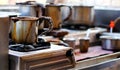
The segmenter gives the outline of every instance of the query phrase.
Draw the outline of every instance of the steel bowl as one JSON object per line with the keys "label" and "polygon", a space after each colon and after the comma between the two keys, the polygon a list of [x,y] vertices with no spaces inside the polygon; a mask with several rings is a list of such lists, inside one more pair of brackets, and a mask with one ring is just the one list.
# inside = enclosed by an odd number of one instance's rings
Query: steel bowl
{"label": "steel bowl", "polygon": [[102,42],[102,49],[116,51],[120,51],[120,34],[114,34],[113,32],[113,35],[111,34],[104,35],[100,36],[100,38]]}

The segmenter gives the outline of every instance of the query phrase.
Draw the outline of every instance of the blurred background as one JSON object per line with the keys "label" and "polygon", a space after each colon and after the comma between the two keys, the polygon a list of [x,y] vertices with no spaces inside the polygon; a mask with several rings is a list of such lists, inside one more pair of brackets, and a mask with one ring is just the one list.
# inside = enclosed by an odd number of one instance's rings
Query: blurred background
{"label": "blurred background", "polygon": [[[47,3],[45,2],[51,3],[49,2],[56,3],[64,3],[77,4],[84,4],[97,6],[110,7],[120,7],[120,0],[29,0],[30,1],[36,1],[40,3]],[[9,5],[7,4],[12,5],[13,5],[17,2],[22,2],[29,1],[27,0],[0,0],[0,4],[3,5],[7,5],[5,4]]]}

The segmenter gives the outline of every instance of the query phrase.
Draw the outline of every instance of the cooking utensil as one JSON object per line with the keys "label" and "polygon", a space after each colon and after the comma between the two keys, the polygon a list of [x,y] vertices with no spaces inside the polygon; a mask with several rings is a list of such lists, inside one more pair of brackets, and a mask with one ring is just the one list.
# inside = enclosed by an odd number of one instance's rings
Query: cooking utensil
{"label": "cooking utensil", "polygon": [[11,21],[12,25],[11,34],[12,40],[16,42],[17,43],[36,43],[37,41],[38,30],[38,26],[40,25],[43,20],[50,22],[49,23],[49,25],[48,30],[45,31],[40,34],[43,35],[43,34],[48,32],[52,30],[52,21],[50,17],[39,17],[41,18],[34,17],[22,16],[20,17],[11,17]]}
{"label": "cooking utensil", "polygon": [[80,44],[79,48],[81,53],[85,53],[88,52],[88,49],[90,45],[90,40],[89,36],[90,32],[90,30],[89,28],[86,32],[86,36],[79,39]]}
{"label": "cooking utensil", "polygon": [[100,37],[100,38],[102,42],[102,48],[106,50],[120,51],[120,34],[118,33],[103,33]]}
{"label": "cooking utensil", "polygon": [[83,38],[80,38],[79,40],[80,44],[79,48],[81,53],[84,53],[88,52],[88,49],[90,45],[89,42],[90,44],[90,39],[87,37]]}
{"label": "cooking utensil", "polygon": [[94,19],[94,7],[92,6],[81,6],[77,5],[79,6],[71,6],[72,8],[72,15],[69,20],[68,19],[66,23],[71,24],[69,23],[74,24],[78,24],[89,25],[93,25]]}
{"label": "cooking utensil", "polygon": [[62,40],[69,45],[70,48],[71,46],[74,51],[75,49],[75,42],[76,42],[75,38],[65,38]]}
{"label": "cooking utensil", "polygon": [[89,38],[90,30],[91,29],[88,29],[86,34],[85,38]]}
{"label": "cooking utensil", "polygon": [[28,1],[24,2],[16,3],[17,6],[19,6],[19,11],[21,14],[21,16],[30,16],[39,17],[44,16],[44,12],[45,8],[44,10],[44,5],[40,3],[38,3],[35,1]]}
{"label": "cooking utensil", "polygon": [[[52,18],[53,20],[53,28],[56,29],[60,29],[61,27],[61,23],[67,21],[70,17],[72,13],[72,10],[70,6],[64,5],[57,5],[53,4],[50,4],[46,5],[46,11],[45,9],[46,13],[46,16],[48,16]],[[61,13],[61,8],[63,7],[68,7],[69,9],[69,13],[66,14],[68,14],[67,17],[66,17],[63,19],[62,20]]]}

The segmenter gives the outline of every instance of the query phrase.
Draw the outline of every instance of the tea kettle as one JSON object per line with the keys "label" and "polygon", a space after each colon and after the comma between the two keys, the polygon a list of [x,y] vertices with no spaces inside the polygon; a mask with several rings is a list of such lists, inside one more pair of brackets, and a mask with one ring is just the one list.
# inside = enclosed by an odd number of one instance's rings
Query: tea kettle
{"label": "tea kettle", "polygon": [[45,31],[40,34],[43,35],[43,34],[48,32],[52,30],[52,21],[50,17],[44,17],[44,16],[39,18],[35,17],[24,16],[21,16],[17,17],[11,17],[11,25],[12,23],[11,28],[11,37],[14,42],[19,43],[26,43],[24,44],[29,43],[31,44],[32,42],[32,44],[37,42],[38,31],[38,27],[41,23],[43,21],[47,21],[49,24],[49,26],[48,30]]}

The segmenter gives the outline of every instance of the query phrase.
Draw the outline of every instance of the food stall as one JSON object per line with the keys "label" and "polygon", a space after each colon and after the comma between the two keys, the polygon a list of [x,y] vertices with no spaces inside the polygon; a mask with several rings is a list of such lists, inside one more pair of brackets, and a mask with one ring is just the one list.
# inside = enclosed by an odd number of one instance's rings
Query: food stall
{"label": "food stall", "polygon": [[[9,57],[5,57],[9,59],[9,70],[118,70],[120,69],[119,64],[120,66],[119,60],[120,62],[120,51],[119,38],[120,40],[119,33],[119,9],[114,9],[112,8],[108,9],[89,5],[85,5],[81,4],[85,2],[81,2],[80,4],[78,4],[73,3],[72,5],[67,3],[64,3],[68,1],[60,0],[47,0],[47,4],[42,4],[35,1],[32,1],[18,2],[14,5],[4,5],[0,6],[0,13],[3,14],[3,13],[9,15],[9,22],[10,24],[7,31],[5,31],[9,33],[9,42],[8,40],[6,41],[10,43],[9,44],[7,48],[8,50],[4,51],[9,55]],[[1,40],[3,36],[0,35]],[[104,11],[105,12],[107,13],[103,15]],[[0,29],[3,30],[5,29]]]}

